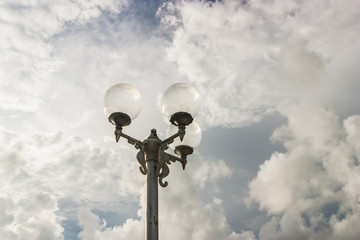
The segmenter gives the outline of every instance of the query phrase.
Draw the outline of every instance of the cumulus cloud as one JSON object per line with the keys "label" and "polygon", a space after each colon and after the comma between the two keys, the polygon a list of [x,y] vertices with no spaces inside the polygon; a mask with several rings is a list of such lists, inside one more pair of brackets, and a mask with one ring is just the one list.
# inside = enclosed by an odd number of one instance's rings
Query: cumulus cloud
{"label": "cumulus cloud", "polygon": [[[160,193],[160,226],[163,226],[160,231],[162,237],[176,239],[225,239],[229,240],[231,239],[248,240],[256,238],[254,233],[249,231],[235,232],[231,229],[224,214],[221,197],[215,197],[217,191],[214,182],[230,176],[231,171],[227,165],[222,161],[211,161],[200,158],[198,159],[192,159],[188,167],[187,172],[183,172],[179,166],[170,173],[172,174],[169,178],[169,186]],[[205,202],[199,199],[199,190],[204,187],[205,182],[214,188],[213,198],[211,202]],[[176,236],[172,233],[177,232]]]}
{"label": "cumulus cloud", "polygon": [[[177,6],[181,22],[174,32],[172,44],[168,49],[168,58],[176,63],[182,73],[186,74],[189,79],[200,91],[203,97],[202,113],[204,117],[203,124],[214,126],[220,125],[229,126],[243,126],[260,120],[265,112],[271,113],[274,105],[273,99],[277,96],[268,91],[271,82],[276,80],[277,70],[274,66],[274,61],[271,56],[278,51],[278,46],[268,47],[272,45],[266,41],[277,41],[272,39],[272,33],[268,30],[261,28],[263,24],[268,25],[264,19],[243,7],[240,2],[227,2],[223,3],[183,2]],[[168,21],[169,15],[163,14],[163,23],[174,24],[173,21]],[[165,9],[169,9],[170,15],[173,11],[172,5],[168,5]],[[251,27],[249,22],[256,22]],[[263,77],[264,73],[267,77]]]}
{"label": "cumulus cloud", "polygon": [[[14,69],[14,80],[20,81],[20,88],[14,86],[14,92],[6,91],[10,96],[4,96],[2,110],[38,111],[28,114],[31,120],[20,124],[28,130],[22,134],[2,131],[2,142],[7,143],[7,148],[2,153],[1,170],[5,171],[1,178],[1,191],[4,195],[3,234],[11,239],[16,238],[23,239],[23,229],[28,229],[27,234],[35,239],[62,239],[63,228],[59,224],[64,220],[68,220],[80,205],[87,205],[78,209],[78,217],[79,225],[82,229],[79,239],[109,239],[116,238],[120,235],[127,239],[136,231],[139,239],[143,237],[144,221],[143,217],[144,191],[144,180],[138,171],[138,167],[129,147],[119,146],[121,154],[112,147],[84,138],[74,137],[69,132],[82,126],[91,119],[94,123],[94,115],[101,111],[101,99],[98,98],[104,87],[124,79],[145,89],[156,84],[160,90],[165,90],[170,75],[174,75],[172,81],[184,78],[178,75],[174,64],[167,62],[161,48],[165,42],[155,37],[140,45],[133,43],[136,37],[128,26],[128,22],[113,27],[123,32],[117,32],[105,39],[106,45],[99,44],[99,39],[94,37],[104,25],[98,24],[90,25],[89,33],[68,34],[67,30],[78,27],[82,24],[100,16],[101,10],[116,12],[120,6],[108,7],[108,1],[100,3],[92,2],[72,2],[61,5],[57,4],[18,3],[17,5],[5,4],[3,10],[13,22],[7,24],[10,30],[19,26],[30,30],[30,37],[26,31],[18,35],[9,32],[10,43],[17,44],[14,48],[17,55],[11,57],[17,65],[7,65],[3,72],[5,80],[10,73],[7,69]],[[219,163],[211,161],[194,165],[200,169],[193,177],[186,175],[180,179],[187,179],[191,189],[184,191],[190,195],[184,195],[180,198],[184,202],[189,198],[192,203],[184,209],[170,203],[171,213],[182,216],[183,234],[190,239],[197,239],[197,236],[210,236],[209,231],[216,236],[232,239],[246,239],[253,236],[252,232],[236,233],[230,230],[221,208],[221,200],[217,199],[205,206],[195,193],[195,184],[202,188],[209,183],[215,186],[218,178],[229,177],[231,172],[223,160]],[[108,227],[105,221],[90,210],[113,211],[121,214],[125,211],[119,201],[140,201],[139,220],[126,219],[122,226]],[[195,230],[191,230],[185,219],[189,217],[188,207],[199,207],[199,225]],[[23,66],[21,61],[15,61],[15,57],[29,63],[29,70],[25,69],[26,78],[16,75]],[[36,217],[34,211],[39,212],[38,221],[30,226],[26,223],[31,216]],[[62,126],[66,134],[43,132],[47,130],[59,130],[53,126]],[[85,107],[94,108],[93,101],[99,102],[99,110],[86,112]],[[160,79],[157,83],[144,83],[143,79]],[[144,92],[155,99],[159,92]],[[218,228],[211,230],[212,223],[219,223]],[[162,234],[172,235],[164,226]],[[42,131],[34,129],[34,123],[42,128]],[[88,80],[88,85],[84,88],[84,78]],[[26,18],[33,18],[32,22],[25,22]],[[51,75],[51,88],[47,78]],[[106,25],[108,19],[104,18],[102,23]],[[16,19],[10,16],[16,11]],[[48,23],[39,20],[49,18]],[[10,81],[2,81],[7,87]],[[22,41],[32,45],[23,46]],[[161,60],[155,63],[153,57]],[[174,227],[177,220],[172,218]],[[88,90],[94,95],[90,98]],[[34,16],[36,11],[41,17]],[[122,36],[124,31],[130,34]],[[92,128],[96,132],[98,125]],[[21,93],[24,98],[17,98]],[[109,32],[116,31],[110,27]],[[41,101],[47,102],[40,106]],[[88,135],[89,124],[86,129]],[[202,222],[206,218],[207,222]]]}
{"label": "cumulus cloud", "polygon": [[[210,177],[209,181],[214,181],[220,179],[224,172],[230,171],[226,165],[214,162],[208,163],[192,159],[198,163],[190,164],[192,169],[189,173],[183,172],[180,166],[171,166],[171,174],[168,179],[169,183],[169,187],[159,189],[159,233],[162,238],[180,239],[207,239],[246,240],[255,239],[254,233],[250,231],[244,231],[240,233],[233,232],[230,228],[224,215],[221,199],[215,198],[210,203],[205,203],[198,198],[197,189],[202,187],[203,183],[198,181],[198,177],[191,178],[193,172],[200,171],[204,168],[212,172],[214,177]],[[144,239],[145,213],[144,215],[146,192],[142,192],[140,204],[141,208],[138,212],[139,220],[129,219],[121,226],[108,227],[105,222],[88,209],[81,209],[78,214],[80,225],[83,229],[79,236],[82,239],[91,239],[95,236],[97,237],[93,239]]]}
{"label": "cumulus cloud", "polygon": [[[192,164],[194,164],[190,170],[190,175],[193,180],[198,183],[200,187],[204,187],[206,183],[213,183],[220,178],[230,178],[232,171],[226,164],[222,159],[218,161],[208,161],[204,159],[200,159],[205,161],[203,162],[196,161]],[[215,171],[213,170],[216,169]]]}
{"label": "cumulus cloud", "polygon": [[[208,162],[195,158],[188,165],[189,172],[184,172],[180,166],[171,165],[171,174],[168,178],[169,184],[168,188],[159,188],[159,227],[161,238],[184,239],[229,239],[248,240],[256,238],[253,232],[248,231],[244,231],[240,233],[233,232],[229,226],[223,212],[221,199],[215,197],[211,202],[207,203],[199,199],[198,190],[204,187],[204,181],[213,182],[229,175],[231,171],[223,162]],[[133,239],[143,239],[144,235],[146,199],[145,190],[141,194],[140,208],[138,214],[139,220],[133,219],[127,219],[123,225],[111,227],[107,226],[106,222],[88,209],[81,209],[78,213],[80,225],[83,229],[79,236],[82,239],[90,239],[96,235],[96,239]],[[193,176],[198,171],[202,172],[203,168],[205,172],[211,172],[212,176],[206,177],[202,174]]]}
{"label": "cumulus cloud", "polygon": [[[94,142],[71,137],[66,137],[59,134],[46,134],[40,133],[28,136],[22,136],[2,132],[3,136],[11,136],[3,141],[6,150],[1,152],[1,170],[7,174],[2,175],[1,196],[3,209],[1,219],[2,234],[10,239],[63,239],[63,229],[60,225],[62,220],[68,220],[69,213],[76,211],[77,207],[86,202],[88,207],[105,211],[119,211],[124,208],[124,204],[112,204],[116,202],[127,201],[138,199],[139,193],[143,187],[143,179],[138,176],[138,165],[126,154],[130,148],[120,148],[121,160],[115,151],[97,146]],[[63,209],[58,208],[59,202],[71,204]],[[121,167],[125,165],[130,168]]]}
{"label": "cumulus cloud", "polygon": [[[304,31],[302,37],[307,40],[284,45],[281,50],[279,61],[282,72],[282,79],[286,92],[283,103],[277,105],[277,109],[289,122],[275,130],[272,136],[272,140],[282,144],[286,152],[275,152],[260,166],[256,177],[249,183],[249,191],[250,199],[255,202],[272,217],[270,221],[263,225],[259,233],[259,239],[358,239],[360,234],[353,226],[360,216],[359,207],[359,192],[357,188],[360,183],[357,173],[359,169],[359,155],[352,142],[357,136],[351,137],[357,127],[358,115],[341,117],[337,114],[343,110],[334,108],[339,95],[343,96],[347,93],[330,89],[341,81],[339,74],[342,71],[333,50],[327,49],[329,42],[318,44],[320,40],[330,36],[326,34],[316,34],[319,29],[330,29],[321,21],[330,16],[322,16],[322,18],[314,21],[311,29]],[[293,14],[314,16],[311,11],[306,12],[304,6]],[[349,33],[344,29],[344,37],[338,41],[345,42],[349,40]],[[354,82],[352,75],[344,74],[345,81]],[[349,18],[338,12],[340,18],[344,20]],[[315,38],[309,39],[309,32],[315,33]],[[356,113],[350,102],[348,108]],[[359,46],[354,46],[352,50],[357,51]],[[340,26],[335,24],[332,30],[336,29]],[[347,21],[350,28],[353,24]]]}
{"label": "cumulus cloud", "polygon": [[[0,182],[1,196],[0,235],[10,239],[23,239],[30,236],[34,239],[62,239],[61,220],[77,217],[81,229],[79,239],[111,239],[121,235],[125,238],[142,239],[144,234],[144,185],[132,150],[124,144],[115,147],[106,137],[112,130],[101,110],[102,97],[107,87],[119,82],[127,82],[136,86],[144,95],[144,111],[134,123],[136,128],[129,127],[129,133],[138,136],[154,127],[161,129],[166,127],[156,106],[156,99],[168,85],[178,81],[190,81],[201,93],[204,102],[198,120],[203,129],[214,127],[240,127],[261,121],[268,114],[278,112],[289,121],[273,133],[273,140],[283,145],[286,151],[276,152],[261,166],[256,178],[250,184],[250,198],[273,218],[260,229],[260,239],[337,239],[341,238],[356,239],[359,235],[356,225],[359,220],[359,133],[358,98],[360,49],[358,23],[360,19],[358,1],[339,2],[322,0],[316,1],[188,1],[164,2],[156,14],[162,24],[152,32],[135,22],[131,12],[120,15],[128,1],[78,1],[37,1],[8,1],[1,4],[0,11],[1,42],[0,75],[0,109],[3,114],[0,119],[8,129],[1,129],[1,144],[5,147],[0,154]],[[160,191],[161,235],[168,238],[189,239],[255,239],[254,233],[230,228],[224,213],[222,199],[216,182],[221,179],[230,179],[233,171],[225,160],[205,159],[198,155],[184,174],[179,166],[172,165],[168,188]],[[96,211],[114,211],[122,215],[127,206],[120,201],[135,203],[139,210],[137,216],[125,220],[122,225],[111,226]],[[201,197],[200,191],[210,191],[210,198]],[[48,131],[63,132],[57,134]]]}
{"label": "cumulus cloud", "polygon": [[1,21],[0,26],[2,30],[0,41],[2,48],[0,61],[1,65],[0,72],[2,94],[0,107],[5,110],[35,111],[42,102],[41,96],[51,83],[50,77],[51,73],[55,72],[61,65],[62,61],[52,54],[52,50],[51,37],[58,34],[66,28],[66,24],[78,25],[100,16],[102,10],[117,13],[126,5],[126,1],[120,1],[116,0],[110,1],[53,1],[49,2],[35,1],[2,1],[0,9],[0,17]]}
{"label": "cumulus cloud", "polygon": [[[191,2],[183,1],[177,4],[163,4],[162,22],[172,30],[172,43],[168,50],[168,59],[176,63],[181,71],[198,87],[204,97],[200,121],[206,127],[216,126],[239,127],[257,122],[270,113],[277,111],[287,119],[288,123],[275,131],[272,138],[285,147],[286,152],[274,152],[269,159],[261,166],[256,178],[249,185],[251,199],[270,215],[275,216],[269,223],[265,224],[260,232],[260,239],[323,239],[344,237],[355,240],[359,235],[357,230],[346,232],[358,218],[358,192],[354,186],[358,186],[358,178],[353,176],[358,170],[358,154],[349,139],[357,139],[348,132],[356,129],[357,116],[349,117],[349,114],[359,114],[355,101],[344,101],[353,99],[356,95],[352,88],[358,88],[359,69],[352,64],[358,60],[360,45],[352,40],[359,38],[358,24],[359,14],[353,7],[358,5],[358,1],[349,1],[345,4],[336,2],[322,1],[313,2],[307,1],[251,1]],[[345,232],[340,233],[341,226]]]}
{"label": "cumulus cloud", "polygon": [[[340,4],[336,2],[320,1],[315,2],[305,1],[270,1],[227,1],[211,2],[201,1],[195,2],[183,1],[177,4],[169,3],[164,3],[162,14],[158,14],[165,26],[173,26],[172,43],[168,50],[168,58],[177,64],[181,72],[187,75],[190,81],[198,87],[204,99],[201,122],[204,126],[219,126],[238,127],[251,124],[259,121],[266,115],[274,112],[277,106],[293,94],[297,95],[300,89],[309,84],[320,86],[322,90],[315,93],[321,95],[326,95],[326,101],[333,103],[340,100],[336,97],[339,92],[338,86],[340,82],[337,78],[343,64],[340,58],[351,64],[360,51],[359,44],[348,44],[359,37],[357,26],[358,12],[354,11],[357,1],[350,1],[346,4]],[[337,44],[348,50],[341,51],[334,49]],[[348,78],[344,81],[355,83],[355,78]],[[332,70],[325,72],[327,65],[331,65]],[[341,91],[340,95],[346,95],[345,91]],[[326,75],[328,81],[323,81]],[[355,74],[359,76],[358,69]]]}
{"label": "cumulus cloud", "polygon": [[[44,240],[49,239],[60,240],[64,239],[62,234],[63,229],[60,225],[59,220],[59,216],[56,215],[56,211],[58,210],[56,198],[49,194],[40,192],[28,194],[26,198],[15,199],[1,192],[0,197],[1,208],[0,223],[0,236],[4,239],[19,239],[23,240],[28,239]],[[37,189],[32,191],[37,192]]]}
{"label": "cumulus cloud", "polygon": [[[23,239],[31,235],[35,239],[63,239],[63,229],[60,224],[64,220],[69,220],[69,212],[77,211],[79,226],[83,229],[79,234],[79,239],[118,239],[120,235],[124,239],[144,239],[144,213],[146,195],[144,189],[145,179],[138,170],[138,165],[133,156],[135,152],[125,145],[121,145],[116,148],[102,147],[90,140],[64,136],[60,134],[50,134],[39,133],[29,136],[20,136],[13,133],[6,150],[1,157],[2,169],[10,174],[5,175],[1,190],[2,212],[1,220],[2,234],[10,239],[15,238]],[[197,192],[209,184],[216,187],[216,180],[231,176],[231,171],[224,161],[204,161],[195,155],[188,165],[190,171],[184,172],[180,165],[171,164],[171,176],[169,180],[171,187],[160,189],[160,230],[163,237],[171,237],[174,231],[181,231],[177,239],[254,239],[254,234],[250,232],[236,233],[230,229],[223,211],[221,199],[215,197],[211,203],[199,199]],[[124,224],[116,226],[107,226],[106,221],[90,210],[98,210],[106,212],[116,212],[121,215],[127,213],[120,201],[136,201],[139,205],[138,215],[128,219],[124,219]],[[73,206],[62,209],[58,208],[59,202],[70,202]],[[13,159],[19,159],[11,164],[7,163]],[[17,157],[10,158],[12,153]]]}
{"label": "cumulus cloud", "polygon": [[259,238],[266,239],[356,239],[360,236],[360,232],[352,227],[359,220],[360,214],[359,210],[360,180],[358,176],[359,166],[358,160],[360,156],[357,151],[353,141],[359,141],[354,131],[358,126],[359,114],[347,118],[341,125],[338,118],[332,111],[317,107],[307,105],[305,106],[292,106],[282,112],[288,119],[288,124],[276,129],[272,137],[274,141],[280,141],[286,149],[284,153],[277,152],[273,153],[270,158],[261,165],[257,176],[249,185],[251,199],[259,203],[260,207],[276,217],[262,227]]}
{"label": "cumulus cloud", "polygon": [[[141,179],[135,178],[135,171],[137,174],[136,162],[132,160],[130,148],[125,145],[115,149],[105,148],[90,140],[85,140],[75,137],[67,137],[60,134],[50,133],[47,134],[40,133],[25,137],[17,136],[10,140],[8,151],[16,153],[19,159],[15,172],[7,183],[13,185],[13,190],[21,191],[22,188],[27,188],[26,184],[45,190],[58,195],[63,198],[70,198],[74,201],[79,201],[82,199],[90,199],[95,202],[104,199],[111,201],[122,195],[126,196],[130,194],[138,194],[138,190],[142,185]],[[123,165],[134,166],[131,171],[122,167]],[[118,157],[118,151],[122,152],[120,160]],[[3,160],[9,159],[6,153]],[[15,169],[10,164],[9,169]],[[75,196],[72,194],[75,192],[79,193]],[[117,181],[119,184],[112,184]]]}
{"label": "cumulus cloud", "polygon": [[78,211],[79,224],[83,229],[79,234],[79,238],[85,240],[98,240],[107,239],[111,240],[120,239],[144,239],[144,224],[143,222],[131,219],[127,219],[123,226],[117,226],[110,228],[106,228],[106,221],[102,220],[96,215],[92,213],[90,209],[83,208]]}

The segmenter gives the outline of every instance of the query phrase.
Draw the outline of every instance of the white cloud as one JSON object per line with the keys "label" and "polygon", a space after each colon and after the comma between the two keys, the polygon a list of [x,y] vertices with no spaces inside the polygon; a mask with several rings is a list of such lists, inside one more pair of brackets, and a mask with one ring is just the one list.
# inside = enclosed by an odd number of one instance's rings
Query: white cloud
{"label": "white cloud", "polygon": [[[120,145],[121,158],[117,155],[118,151],[96,146],[97,144],[89,140],[85,141],[79,138],[65,137],[60,134],[46,134],[40,133],[28,136],[20,136],[16,134],[6,134],[2,133],[4,140],[1,144],[6,145],[1,154],[1,170],[7,174],[2,175],[0,192],[5,208],[1,217],[2,234],[10,239],[62,239],[63,228],[59,225],[61,221],[66,219],[67,213],[76,211],[77,206],[81,206],[85,201],[88,207],[105,211],[121,211],[123,204],[112,204],[121,201],[134,201],[142,190],[144,183],[141,178],[136,161],[127,156],[126,152],[131,153],[128,147],[122,148]],[[64,209],[59,209],[58,203],[60,201],[74,203]]]}
{"label": "white cloud", "polygon": [[61,65],[62,61],[52,54],[53,47],[50,42],[51,37],[59,33],[65,29],[65,23],[70,23],[75,25],[84,23],[89,20],[100,16],[102,10],[118,13],[127,2],[117,0],[109,1],[84,1],[81,0],[77,1],[8,1],[2,2],[0,8],[0,27],[2,30],[0,41],[2,48],[0,62],[0,84],[2,90],[0,108],[8,110],[35,111],[42,102],[41,96],[51,84],[50,75],[58,69]]}
{"label": "white cloud", "polygon": [[350,114],[358,114],[358,104],[354,101],[344,101],[356,99],[354,88],[358,88],[359,68],[354,65],[358,60],[360,45],[353,40],[359,38],[358,23],[360,15],[354,8],[358,5],[358,1],[349,1],[342,3],[331,1],[286,1],[247,1],[246,5],[239,1],[203,2],[195,2],[182,1],[176,5],[176,10],[168,3],[163,9],[168,15],[162,14],[163,23],[173,27],[173,43],[168,49],[168,58],[176,63],[181,71],[198,87],[204,97],[200,121],[205,127],[218,126],[239,127],[259,121],[267,114],[277,111],[287,118],[289,123],[274,132],[273,139],[283,144],[286,149],[284,153],[275,152],[260,168],[257,176],[250,184],[250,197],[271,215],[277,216],[261,228],[260,239],[316,239],[341,238],[356,239],[360,234],[355,230],[350,230],[354,221],[359,218],[358,205],[359,192],[355,189],[359,183],[359,178],[355,176],[358,171],[358,155],[352,143],[358,136],[353,134],[357,128],[357,116],[350,117],[340,124]]}
{"label": "white cloud", "polygon": [[57,205],[57,201],[54,196],[44,193],[39,192],[33,189],[31,193],[29,192],[26,193],[26,198],[14,200],[2,192],[0,196],[1,207],[2,209],[0,217],[0,236],[4,239],[16,239],[23,240],[27,239],[42,240],[52,239],[57,240],[64,239],[62,234],[63,230],[59,223],[59,217],[54,213],[58,210]]}
{"label": "white cloud", "polygon": [[101,222],[98,216],[94,214],[88,209],[80,209],[78,213],[79,221],[80,226],[84,229],[79,233],[79,238],[85,240],[99,240],[132,239],[144,239],[144,226],[143,222],[131,219],[127,219],[123,226],[117,226],[110,228],[106,228],[106,222]]}
{"label": "white cloud", "polygon": [[280,216],[273,217],[271,221],[263,226],[260,235],[260,239],[338,239],[341,235],[341,239],[357,239],[360,234],[358,230],[353,228],[353,224],[360,218],[359,206],[360,186],[360,179],[358,175],[359,167],[358,160],[360,156],[353,146],[353,139],[357,139],[354,129],[359,128],[358,122],[359,116],[350,116],[341,126],[338,119],[334,113],[319,107],[305,105],[303,106],[294,106],[283,110],[283,114],[288,118],[288,124],[276,129],[273,135],[273,140],[282,142],[287,151],[283,153],[275,152],[260,168],[257,176],[249,185],[251,199],[256,202],[271,215]]}
{"label": "white cloud", "polygon": [[360,142],[360,128],[359,130],[360,124],[360,117],[358,116],[350,116],[344,121],[344,125],[347,136],[347,142],[348,142],[350,146],[352,146],[355,152],[356,152],[356,156],[360,156],[360,148],[359,150],[358,145]]}
{"label": "white cloud", "polygon": [[[358,25],[359,13],[353,9],[359,2],[351,1],[343,3],[324,1],[313,2],[309,1],[247,1],[246,5],[239,1],[200,2],[182,1],[175,5],[167,3],[163,5],[161,16],[164,25],[173,30],[173,41],[168,50],[168,58],[176,63],[182,73],[186,74],[191,82],[200,90],[204,100],[200,122],[206,126],[219,126],[237,127],[251,124],[259,121],[266,115],[275,111],[276,107],[285,100],[297,98],[299,94],[304,94],[309,90],[306,85],[313,85],[312,95],[318,95],[317,101],[325,101],[338,107],[336,103],[343,100],[339,96],[346,96],[345,86],[339,88],[339,84],[356,85],[356,79],[349,74],[360,76],[359,70],[353,64],[360,51],[360,45],[352,40],[359,38]],[[351,71],[344,72],[344,61],[351,67]],[[353,106],[349,104],[348,108],[354,110]],[[343,111],[343,106],[338,111]],[[340,50],[333,46],[339,46]]]}
{"label": "white cloud", "polygon": [[[229,172],[228,167],[223,163],[198,161],[195,157],[189,165],[188,169],[185,173],[179,164],[171,164],[170,169],[171,173],[168,178],[169,184],[167,188],[159,188],[159,233],[161,238],[182,239],[209,239],[248,240],[256,238],[253,232],[247,231],[236,233],[230,230],[229,226],[223,212],[221,199],[215,198],[209,203],[205,203],[199,199],[197,192],[197,188],[202,188],[204,184],[197,176],[193,177],[194,172],[200,171],[204,168],[211,172],[213,177],[208,177],[206,181],[215,181],[225,177],[224,172]],[[144,191],[141,195],[141,208],[138,212],[139,220],[128,219],[122,226],[109,227],[93,213],[88,209],[83,209],[79,211],[78,217],[83,231],[78,235],[82,239],[92,239],[95,235],[97,239],[144,239],[144,234],[145,224],[144,213],[146,196]]]}
{"label": "white cloud", "polygon": [[[146,33],[130,18],[117,18],[128,1],[78,1],[8,1],[0,4],[1,47],[0,70],[0,97],[1,123],[15,132],[2,131],[2,146],[6,146],[0,154],[0,182],[1,196],[0,233],[9,239],[24,239],[27,234],[35,239],[61,239],[62,230],[59,224],[61,219],[78,208],[78,220],[83,229],[79,237],[86,239],[111,239],[117,236],[143,238],[144,182],[130,148],[102,142],[103,136],[113,131],[102,112],[102,97],[107,87],[119,82],[128,82],[140,89],[144,96],[144,111],[126,132],[138,136],[153,127],[163,128],[160,110],[156,108],[156,99],[167,86],[178,81],[191,81],[203,95],[203,106],[198,120],[203,129],[220,126],[239,127],[261,121],[265,115],[278,111],[288,119],[288,124],[274,131],[273,139],[283,144],[287,152],[274,154],[261,167],[257,176],[250,185],[250,197],[273,217],[259,232],[262,239],[291,239],[294,235],[302,239],[341,238],[356,239],[359,214],[359,116],[347,116],[358,112],[359,62],[360,50],[358,24],[360,18],[358,1],[220,1],[215,3],[186,1],[168,2],[156,13],[163,25],[151,33]],[[177,239],[254,239],[253,232],[235,233],[228,224],[217,184],[218,179],[229,178],[233,170],[223,161],[204,160],[200,157],[191,163],[185,173],[175,168],[169,176],[169,187],[161,190],[161,222],[161,236],[174,237],[171,233],[181,230]],[[92,210],[123,212],[123,206],[118,200],[139,203],[138,219],[127,219],[122,226],[109,227]],[[211,187],[213,200],[201,200],[198,192]],[[69,206],[58,209],[61,202],[70,202]],[[49,131],[62,132],[61,134],[45,133]]]}
{"label": "white cloud", "polygon": [[79,209],[78,213],[79,225],[84,229],[78,234],[79,238],[85,240],[92,240],[92,239],[96,240],[109,239],[109,240],[116,239],[144,239],[144,223],[140,221],[129,219],[121,226],[117,226],[110,228],[106,228],[106,221],[102,220],[96,215],[92,213],[90,209]]}
{"label": "white cloud", "polygon": [[[271,40],[270,32],[260,28],[266,21],[252,12],[241,6],[241,2],[228,2],[222,3],[213,3],[211,8],[210,3],[198,2],[184,2],[178,5],[182,25],[174,32],[172,45],[168,49],[169,59],[177,63],[181,72],[187,75],[189,79],[200,91],[203,97],[202,114],[202,122],[207,125],[214,126],[218,125],[233,126],[240,126],[247,125],[260,120],[265,112],[271,112],[276,96],[273,92],[269,92],[270,83],[276,80],[277,71],[274,67],[274,61],[271,56],[278,51],[278,46],[271,46],[272,43],[267,44],[267,40]],[[255,22],[256,26],[248,27],[250,22]],[[166,20],[170,16],[166,15],[162,18]]]}
{"label": "white cloud", "polygon": [[[169,176],[169,186],[160,192],[160,234],[163,238],[179,240],[184,239],[240,239],[255,239],[253,232],[246,232],[236,233],[231,230],[223,211],[222,200],[218,198],[213,198],[212,202],[206,203],[200,200],[198,191],[203,187],[204,183],[201,179],[205,179],[202,173],[196,176],[196,172],[202,172],[204,169],[209,175],[205,180],[210,182],[222,179],[230,174],[230,168],[222,162],[207,162],[201,159],[191,159],[186,172],[183,172],[179,166],[175,167],[173,166],[171,170],[171,176]],[[214,184],[213,189],[216,193],[216,184]],[[177,231],[176,235],[172,234]]]}
{"label": "white cloud", "polygon": [[200,157],[200,159],[196,161],[190,160],[192,162],[189,168],[186,170],[189,171],[189,175],[193,180],[195,182],[201,187],[203,187],[207,184],[211,183],[209,184],[217,185],[215,184],[218,179],[225,178],[230,178],[232,171],[226,164],[224,160],[209,161],[209,157],[205,158],[206,157]]}
{"label": "white cloud", "polygon": [[[38,133],[30,136],[20,136],[16,134],[3,140],[8,141],[7,150],[2,153],[3,170],[10,173],[4,181],[1,189],[4,212],[0,218],[3,234],[11,239],[17,237],[22,240],[26,236],[34,236],[34,239],[62,239],[63,230],[60,224],[62,220],[67,220],[68,212],[78,211],[79,226],[83,229],[79,235],[79,239],[117,239],[120,235],[124,239],[144,239],[145,177],[138,171],[138,163],[134,158],[135,152],[123,144],[114,149],[112,145],[108,147],[97,147],[95,142],[78,138],[68,137],[58,134],[48,134]],[[180,232],[175,239],[253,239],[254,235],[250,232],[236,233],[230,229],[222,209],[222,200],[215,197],[212,202],[207,203],[199,199],[196,189],[201,189],[210,184],[216,188],[216,181],[230,176],[231,171],[224,161],[203,160],[195,155],[190,158],[187,171],[183,171],[180,164],[171,164],[171,175],[168,180],[170,185],[164,189],[160,188],[160,233],[162,237],[169,238],[176,231]],[[123,204],[112,204],[121,201],[139,201],[140,209],[138,213],[139,220],[133,219],[127,219],[123,225],[110,227],[89,209],[122,213],[126,211]],[[16,153],[17,159],[15,167],[6,163],[10,158],[11,153]],[[65,201],[74,203],[72,208],[68,206],[62,209],[57,206],[59,201]]]}
{"label": "white cloud", "polygon": [[[343,32],[343,37],[337,40],[344,43],[349,41],[349,31],[340,29],[338,24],[327,26],[324,21],[332,15],[324,14],[319,20],[314,18],[312,28],[302,32],[302,37],[307,41],[283,46],[281,53],[281,67],[284,74],[283,80],[287,90],[286,101],[278,105],[277,110],[288,119],[288,123],[274,131],[272,139],[284,145],[286,151],[282,153],[274,152],[269,159],[261,165],[256,178],[249,185],[251,199],[270,215],[274,217],[260,229],[259,239],[357,239],[360,234],[352,225],[360,218],[359,206],[359,188],[360,180],[357,173],[359,169],[359,153],[354,149],[353,141],[359,137],[353,131],[358,128],[357,123],[358,115],[350,116],[340,124],[341,120],[337,114],[332,109],[339,100],[339,96],[347,96],[343,91],[346,87],[335,90],[334,86],[339,86],[341,81],[339,73],[343,73],[342,64],[338,62],[338,57],[342,58],[344,54],[335,55],[334,50],[328,49],[329,45],[336,45],[326,31],[318,34],[319,29]],[[352,21],[356,15],[348,16],[339,11],[331,13],[340,17],[341,25],[345,22],[350,29],[354,26]],[[354,76],[360,73],[352,67],[351,74],[343,74],[344,81],[353,84]],[[308,14],[308,18],[314,17],[314,12],[308,11],[303,7],[295,14]],[[360,46],[356,45],[351,47],[353,51],[357,52]],[[355,103],[349,102],[348,106],[342,105],[342,109],[350,106]],[[324,42],[326,38],[327,42],[318,45],[320,40]],[[332,4],[331,9],[336,6]],[[336,111],[341,112],[341,108]]]}

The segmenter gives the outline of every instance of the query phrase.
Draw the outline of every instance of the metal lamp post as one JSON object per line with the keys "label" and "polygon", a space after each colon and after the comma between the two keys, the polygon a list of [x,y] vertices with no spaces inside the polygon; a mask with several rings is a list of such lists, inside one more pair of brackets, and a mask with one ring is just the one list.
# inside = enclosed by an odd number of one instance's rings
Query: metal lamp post
{"label": "metal lamp post", "polygon": [[[201,102],[199,93],[190,85],[183,83],[176,83],[168,88],[163,95],[162,104],[162,111],[166,117],[168,117],[171,123],[167,132],[167,137],[164,141],[158,138],[156,130],[152,129],[148,138],[143,141],[134,138],[122,132],[123,127],[130,125],[132,120],[136,118],[140,112],[142,107],[142,97],[138,90],[129,84],[117,84],[108,89],[105,95],[104,102],[104,110],[107,115],[109,120],[115,127],[115,131],[116,143],[122,137],[127,139],[128,143],[135,146],[139,151],[136,157],[140,165],[139,169],[142,174],[147,175],[147,197],[146,220],[146,240],[158,240],[158,183],[163,187],[167,186],[169,182],[162,180],[169,175],[169,165],[173,162],[180,162],[184,171],[187,161],[187,156],[193,153],[193,148],[197,146],[201,140],[201,131],[198,125],[193,121],[193,117],[198,113]],[[178,156],[172,155],[166,152],[168,146],[172,147]]]}

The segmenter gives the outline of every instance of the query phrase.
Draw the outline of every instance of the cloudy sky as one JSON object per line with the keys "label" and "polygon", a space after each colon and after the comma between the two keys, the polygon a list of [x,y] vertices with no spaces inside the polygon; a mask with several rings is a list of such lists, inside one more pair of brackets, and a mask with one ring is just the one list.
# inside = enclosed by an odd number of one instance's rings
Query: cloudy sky
{"label": "cloudy sky", "polygon": [[160,110],[161,95],[169,85],[178,82],[187,82],[199,90],[203,100],[200,112],[196,119],[203,132],[202,143],[190,158],[185,172],[179,164],[171,164],[168,188],[160,188],[160,238],[173,240],[328,239],[360,239],[360,67],[360,0],[305,0],[183,1],[146,0],[1,0],[0,8],[0,240],[81,240],[144,239],[145,177],[139,172],[135,149],[123,140],[115,144],[112,127],[103,111],[103,95],[110,86],[122,82],[132,84],[141,92],[144,100],[142,113],[123,131],[143,140],[155,127],[163,139],[168,125]]}

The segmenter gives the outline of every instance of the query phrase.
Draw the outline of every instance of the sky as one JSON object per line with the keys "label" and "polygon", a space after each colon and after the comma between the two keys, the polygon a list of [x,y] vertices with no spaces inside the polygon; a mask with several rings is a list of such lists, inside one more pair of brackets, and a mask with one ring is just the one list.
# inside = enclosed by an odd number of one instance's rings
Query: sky
{"label": "sky", "polygon": [[360,75],[360,1],[354,0],[289,0],[189,1],[135,0],[2,0],[0,6],[0,240],[80,240],[145,239],[146,177],[141,174],[135,157],[138,152],[123,139],[115,143],[114,130],[103,111],[103,98],[107,89],[117,83],[130,83],[142,93],[143,111],[123,132],[139,139],[145,139],[155,127],[160,138],[165,138],[169,122],[163,117],[160,107],[163,92],[172,84],[183,81],[198,89],[202,99],[201,109],[195,119],[202,130],[202,142],[189,158],[185,172],[179,164],[171,164],[167,187],[159,189],[160,239],[221,240],[360,239]]}

